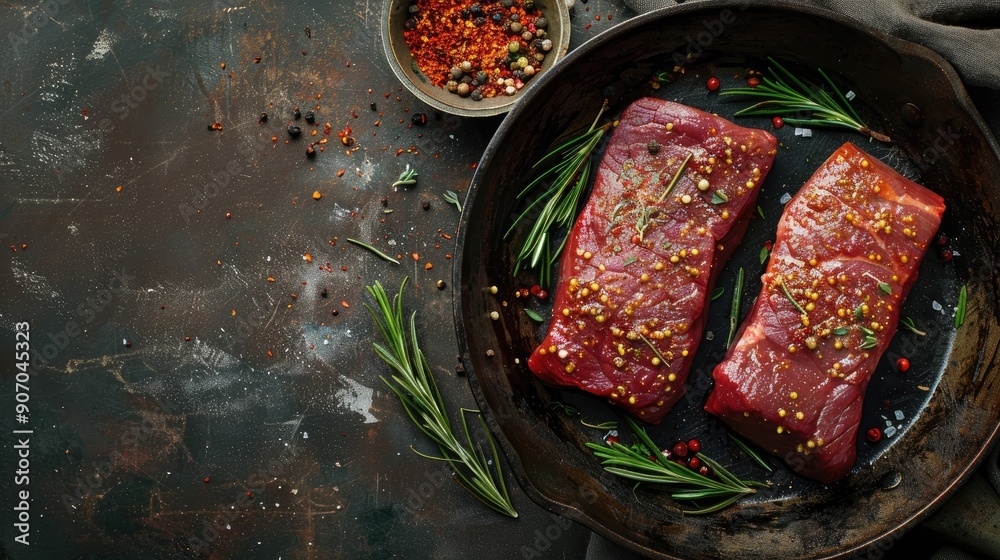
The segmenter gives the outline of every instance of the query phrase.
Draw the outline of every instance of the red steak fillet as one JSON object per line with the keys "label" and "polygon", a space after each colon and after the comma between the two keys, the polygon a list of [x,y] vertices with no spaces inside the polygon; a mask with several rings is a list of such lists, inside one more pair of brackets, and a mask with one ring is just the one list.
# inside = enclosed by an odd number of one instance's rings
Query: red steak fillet
{"label": "red steak fillet", "polygon": [[826,483],[846,477],[856,458],[856,437],[866,385],[896,329],[902,302],[916,279],[920,261],[939,226],[944,207],[941,197],[904,177],[848,142],[825,162],[787,206],[778,227],[773,253],[762,278],[763,289],[728,354],[713,372],[715,387],[704,407],[740,433],[786,461],[797,474]]}
{"label": "red steak fillet", "polygon": [[[689,107],[646,97],[627,107],[600,163],[591,197],[573,227],[562,260],[549,333],[529,358],[529,367],[543,382],[572,387],[603,397],[649,423],[659,423],[683,393],[688,370],[702,334],[705,308],[714,276],[744,232],[761,184],[772,165],[777,140],[767,132],[739,127],[723,119]],[[679,180],[669,188],[678,172]]]}

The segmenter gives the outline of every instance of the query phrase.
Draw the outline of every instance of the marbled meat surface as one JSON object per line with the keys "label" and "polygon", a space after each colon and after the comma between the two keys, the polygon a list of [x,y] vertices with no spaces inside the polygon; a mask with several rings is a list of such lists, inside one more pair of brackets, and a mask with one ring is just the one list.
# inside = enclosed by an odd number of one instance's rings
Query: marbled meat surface
{"label": "marbled meat surface", "polygon": [[763,289],[726,357],[712,373],[716,382],[705,409],[757,444],[786,461],[798,474],[827,484],[847,476],[856,458],[856,439],[866,385],[895,331],[902,303],[916,279],[919,264],[939,226],[944,207],[942,197],[913,182],[848,142],[827,160],[787,205],[778,227],[773,252],[762,279]]}
{"label": "marbled meat surface", "polygon": [[658,424],[684,393],[685,381],[703,331],[705,311],[714,278],[744,232],[761,184],[772,166],[777,140],[765,131],[741,127],[719,117],[680,104],[648,97],[633,102],[624,112],[601,161],[591,195],[570,233],[562,258],[549,333],[529,358],[529,367],[544,382],[590,392],[648,422]]}

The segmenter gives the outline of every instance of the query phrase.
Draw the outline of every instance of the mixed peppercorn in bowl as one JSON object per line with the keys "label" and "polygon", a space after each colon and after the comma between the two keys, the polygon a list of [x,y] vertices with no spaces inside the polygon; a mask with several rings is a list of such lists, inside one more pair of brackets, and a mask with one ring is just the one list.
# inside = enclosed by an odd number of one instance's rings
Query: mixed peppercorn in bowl
{"label": "mixed peppercorn in bowl", "polygon": [[489,116],[506,112],[535,77],[554,64],[567,51],[570,32],[567,9],[557,0],[464,0],[456,2],[441,2],[437,0],[385,0],[386,15],[383,21],[383,41],[391,67],[404,85],[422,101],[440,110],[463,116]]}

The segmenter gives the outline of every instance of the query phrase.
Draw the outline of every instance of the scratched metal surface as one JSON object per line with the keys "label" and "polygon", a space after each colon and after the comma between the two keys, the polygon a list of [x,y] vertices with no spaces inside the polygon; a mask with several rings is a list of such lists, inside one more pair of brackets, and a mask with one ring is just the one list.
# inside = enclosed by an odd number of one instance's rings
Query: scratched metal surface
{"label": "scratched metal surface", "polygon": [[[500,119],[478,121],[428,113],[427,127],[409,127],[412,114],[427,110],[397,86],[381,51],[377,0],[278,3],[165,0],[156,5],[56,0],[45,3],[0,2],[3,67],[0,71],[0,232],[3,249],[0,309],[5,356],[13,354],[15,321],[30,321],[33,358],[28,423],[15,425],[12,359],[4,358],[0,430],[31,428],[30,547],[15,543],[8,501],[13,495],[13,453],[3,453],[2,555],[14,558],[578,558],[590,532],[552,517],[513,487],[513,500],[523,517],[516,522],[494,514],[442,477],[439,465],[417,457],[408,446],[431,451],[377,377],[387,372],[370,349],[373,333],[362,288],[378,279],[392,288],[409,274],[406,304],[419,312],[420,334],[446,399],[453,407],[475,405],[466,380],[455,375],[457,348],[452,325],[452,289],[436,290],[435,281],[451,279],[457,210],[440,199],[446,189],[465,193],[473,168]],[[318,126],[351,127],[357,148],[346,154],[335,133],[315,161],[305,158],[311,128],[300,121],[305,136],[286,145],[284,128],[295,105],[316,109]],[[608,0],[594,0],[575,9],[573,47],[628,14]],[[347,237],[363,238],[406,257],[398,268],[344,242]],[[388,186],[408,163],[420,170],[417,188],[396,192]],[[206,130],[216,120],[224,130]]]}

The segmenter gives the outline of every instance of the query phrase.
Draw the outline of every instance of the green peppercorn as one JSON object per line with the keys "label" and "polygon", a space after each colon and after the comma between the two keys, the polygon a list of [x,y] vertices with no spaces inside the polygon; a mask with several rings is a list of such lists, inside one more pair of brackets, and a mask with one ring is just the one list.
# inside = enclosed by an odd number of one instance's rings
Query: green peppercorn
{"label": "green peppercorn", "polygon": [[512,21],[510,25],[510,31],[513,33],[521,33],[523,28],[522,24],[516,21]]}
{"label": "green peppercorn", "polygon": [[508,49],[510,53],[518,53],[520,48],[520,43],[517,41],[513,41],[508,44]]}

